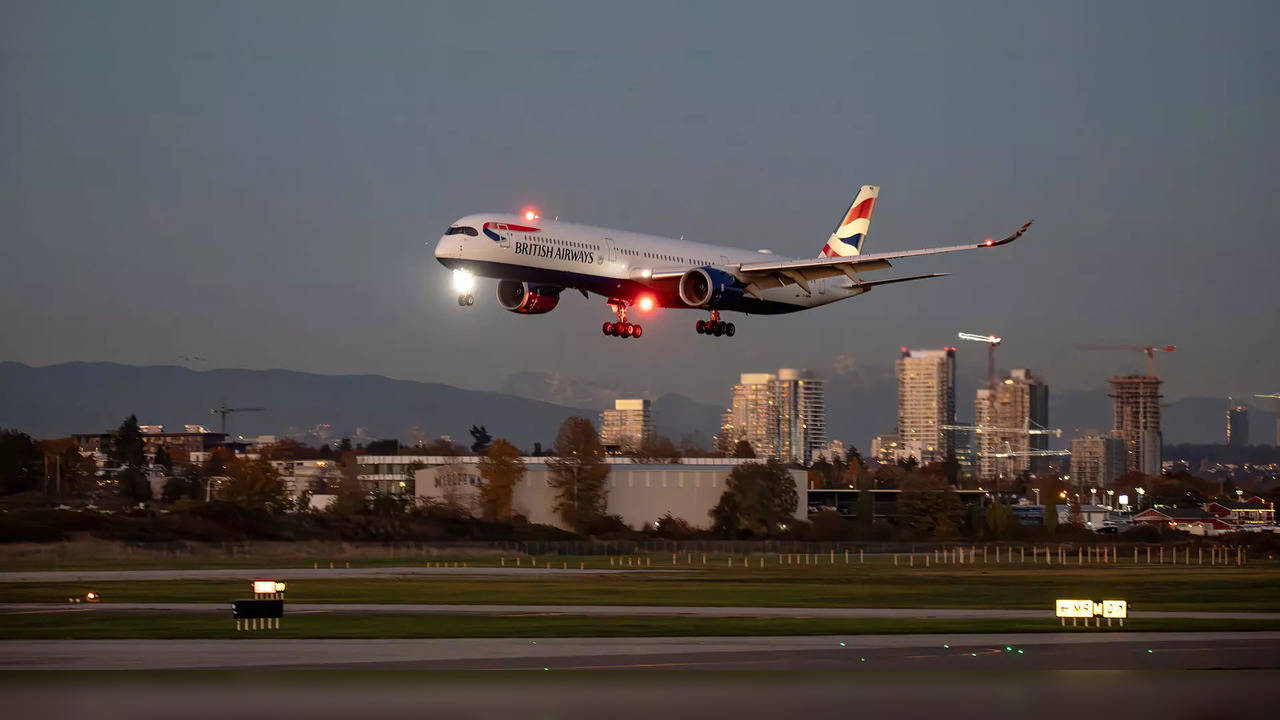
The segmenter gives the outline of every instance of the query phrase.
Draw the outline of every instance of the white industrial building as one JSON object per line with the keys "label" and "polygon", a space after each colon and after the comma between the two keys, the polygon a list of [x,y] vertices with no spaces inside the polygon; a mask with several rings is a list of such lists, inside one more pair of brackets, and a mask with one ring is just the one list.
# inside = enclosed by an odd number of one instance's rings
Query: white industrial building
{"label": "white industrial building", "polygon": [[[732,458],[687,458],[676,464],[638,464],[628,458],[606,457],[610,472],[606,481],[607,495],[606,513],[619,515],[627,525],[636,528],[652,523],[669,514],[696,527],[707,528],[711,523],[709,512],[718,502],[725,489],[725,481],[736,465],[755,460]],[[477,456],[363,456],[358,459],[361,467],[360,478],[366,487],[410,493],[420,502],[429,501],[452,504],[464,511],[474,513],[481,483]],[[546,457],[523,457],[527,474],[514,490],[512,510],[534,523],[564,526],[554,512],[555,496]],[[795,518],[804,519],[807,507],[807,483],[804,471],[790,470],[799,498]]]}

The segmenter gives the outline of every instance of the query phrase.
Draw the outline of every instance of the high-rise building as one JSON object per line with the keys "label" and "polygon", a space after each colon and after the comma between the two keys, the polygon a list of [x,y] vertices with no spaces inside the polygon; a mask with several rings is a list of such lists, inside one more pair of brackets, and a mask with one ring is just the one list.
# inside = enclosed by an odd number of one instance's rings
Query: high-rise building
{"label": "high-rise building", "polygon": [[728,439],[730,445],[742,440],[748,441],[758,458],[778,457],[778,413],[775,375],[766,373],[747,373],[740,376],[740,382],[733,387],[731,405],[722,422],[721,436]]}
{"label": "high-rise building", "polygon": [[1084,488],[1109,488],[1116,479],[1125,472],[1127,451],[1123,439],[1107,435],[1100,431],[1090,429],[1085,436],[1072,439],[1070,445],[1071,456],[1070,463],[1071,484]]}
{"label": "high-rise building", "polygon": [[1147,474],[1158,475],[1161,471],[1161,436],[1159,379],[1154,376],[1112,376],[1113,424],[1112,436],[1123,439],[1126,447],[1126,471],[1136,470]]}
{"label": "high-rise building", "polygon": [[955,451],[952,432],[942,426],[955,424],[955,347],[950,347],[938,350],[913,350],[903,347],[896,363],[898,387],[898,436],[908,455],[916,458],[922,463],[945,460]]}
{"label": "high-rise building", "polygon": [[1030,370],[1025,368],[1011,370],[1007,377],[997,380],[994,393],[988,388],[980,388],[975,395],[975,415],[978,419],[977,425],[983,429],[975,434],[978,454],[978,475],[984,479],[996,479],[1014,477],[1024,472],[1041,473],[1047,468],[1047,458],[1015,454],[1007,457],[996,457],[1000,453],[1022,453],[1048,449],[1048,436],[1044,434],[1032,434],[1026,430],[1045,430],[1048,423],[1048,386]]}
{"label": "high-rise building", "polygon": [[883,434],[874,437],[870,446],[870,460],[884,464],[892,464],[906,457],[901,444],[899,436],[895,434]]}
{"label": "high-rise building", "polygon": [[1248,408],[1244,405],[1236,405],[1232,399],[1228,398],[1227,420],[1226,429],[1228,446],[1245,446],[1249,444]]}
{"label": "high-rise building", "polygon": [[778,455],[781,460],[807,465],[827,449],[826,417],[824,383],[806,370],[783,368],[778,371],[775,388],[778,423]]}
{"label": "high-rise building", "polygon": [[827,451],[824,382],[805,370],[783,368],[777,374],[761,373],[741,374],[739,383],[733,387],[730,407],[722,417],[718,446],[726,450],[738,441],[745,440],[751,445],[757,457],[772,458],[809,465],[819,454]]}
{"label": "high-rise building", "polygon": [[616,399],[612,410],[606,410],[601,413],[601,443],[607,447],[615,447],[622,452],[634,452],[654,434],[649,399]]}

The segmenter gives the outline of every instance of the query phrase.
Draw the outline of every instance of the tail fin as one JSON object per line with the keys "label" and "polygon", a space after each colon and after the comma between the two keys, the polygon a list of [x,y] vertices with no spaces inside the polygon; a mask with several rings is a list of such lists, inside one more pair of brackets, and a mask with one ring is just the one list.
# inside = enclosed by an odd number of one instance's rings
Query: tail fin
{"label": "tail fin", "polygon": [[820,253],[820,257],[842,257],[859,255],[869,228],[870,219],[879,191],[879,186],[863,186],[863,187]]}

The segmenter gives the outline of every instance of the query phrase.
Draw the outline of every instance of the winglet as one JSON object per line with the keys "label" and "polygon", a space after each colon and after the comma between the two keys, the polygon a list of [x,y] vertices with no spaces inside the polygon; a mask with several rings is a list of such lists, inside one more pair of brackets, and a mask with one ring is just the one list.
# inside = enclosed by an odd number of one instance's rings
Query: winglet
{"label": "winglet", "polygon": [[1010,243],[1016,240],[1020,237],[1027,231],[1034,221],[1030,219],[1014,233],[1008,237],[995,241],[989,238],[980,245],[987,247],[994,247]]}

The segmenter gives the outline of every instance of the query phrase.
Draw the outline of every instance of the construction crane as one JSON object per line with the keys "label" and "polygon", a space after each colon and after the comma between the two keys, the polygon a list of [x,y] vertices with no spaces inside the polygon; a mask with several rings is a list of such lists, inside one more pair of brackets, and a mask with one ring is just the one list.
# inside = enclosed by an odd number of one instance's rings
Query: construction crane
{"label": "construction crane", "polygon": [[995,348],[1002,342],[1002,338],[992,335],[983,335],[964,332],[959,332],[958,337],[963,340],[966,340],[987,343],[988,347],[988,388],[992,393],[992,402],[994,402],[994,393],[996,384],[995,375]]}
{"label": "construction crane", "polygon": [[1148,367],[1147,377],[1155,378],[1154,365],[1154,356],[1156,352],[1174,352],[1177,347],[1172,345],[1166,346],[1101,345],[1080,345],[1079,349],[1090,350],[1115,351],[1131,351],[1142,352],[1146,355]]}
{"label": "construction crane", "polygon": [[267,408],[259,407],[250,407],[234,408],[228,407],[225,399],[219,407],[210,409],[211,415],[221,415],[221,432],[225,435],[227,432],[227,415],[239,412],[248,412],[265,411]]}

